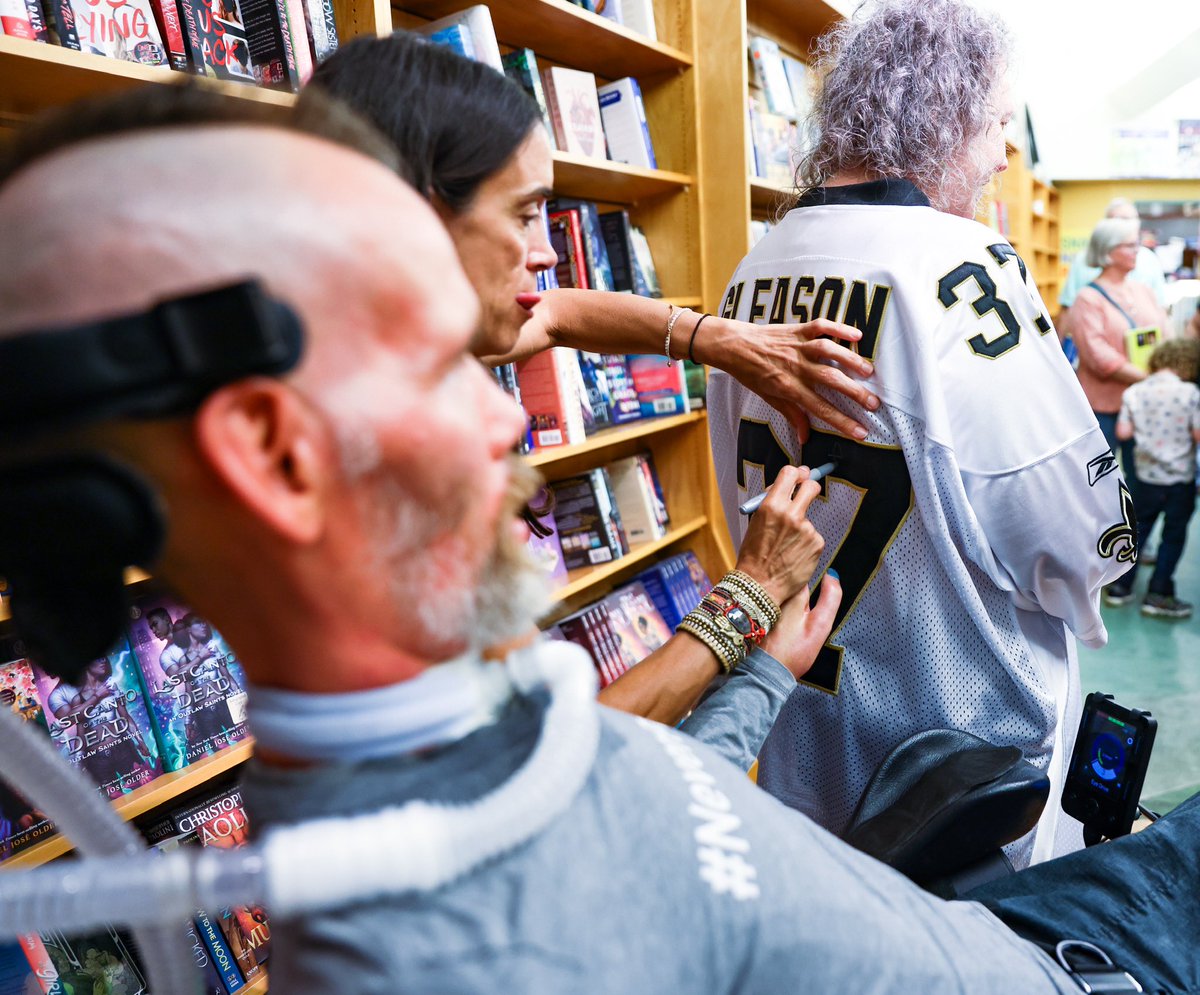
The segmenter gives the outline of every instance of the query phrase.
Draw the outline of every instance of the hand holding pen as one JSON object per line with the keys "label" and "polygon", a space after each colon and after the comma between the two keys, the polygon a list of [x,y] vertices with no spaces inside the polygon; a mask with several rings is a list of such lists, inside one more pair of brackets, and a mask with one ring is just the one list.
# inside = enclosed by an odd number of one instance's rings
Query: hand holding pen
{"label": "hand holding pen", "polygon": [[[830,461],[815,468],[810,471],[808,481],[817,482],[837,468],[837,461]],[[739,511],[745,515],[750,515],[757,511],[767,494],[767,490],[739,505]]]}

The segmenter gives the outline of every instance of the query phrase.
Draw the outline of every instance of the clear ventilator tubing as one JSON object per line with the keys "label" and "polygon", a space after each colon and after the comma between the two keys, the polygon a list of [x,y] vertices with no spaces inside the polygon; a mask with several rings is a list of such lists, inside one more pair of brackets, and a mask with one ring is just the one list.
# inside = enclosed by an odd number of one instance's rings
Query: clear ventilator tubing
{"label": "clear ventilator tubing", "polygon": [[[135,924],[179,919],[197,908],[260,903],[281,918],[389,895],[439,888],[537,835],[568,809],[592,770],[600,735],[599,711],[594,702],[596,675],[583,650],[558,642],[535,645],[510,656],[506,664],[518,689],[527,692],[546,686],[552,695],[536,745],[525,764],[503,784],[477,801],[456,806],[418,802],[361,816],[313,821],[270,831],[260,842],[238,850],[177,850],[152,860],[143,855],[88,859],[69,866],[50,866],[0,876],[0,937],[38,929],[78,930],[111,921]],[[337,833],[339,847],[328,849],[329,832]]]}
{"label": "clear ventilator tubing", "polygon": [[[29,724],[9,710],[0,707],[0,756],[4,757],[3,779],[50,819],[85,858],[98,858],[122,855],[145,862],[146,845],[141,836],[116,813],[108,801],[99,792],[94,782],[60,756],[53,744]],[[184,926],[191,910],[165,926],[162,917],[134,930],[152,991],[184,994],[196,990],[200,978],[185,939]],[[16,875],[8,873],[0,881],[0,896],[7,897]],[[52,922],[42,929],[59,928]],[[109,915],[98,926],[113,919]]]}

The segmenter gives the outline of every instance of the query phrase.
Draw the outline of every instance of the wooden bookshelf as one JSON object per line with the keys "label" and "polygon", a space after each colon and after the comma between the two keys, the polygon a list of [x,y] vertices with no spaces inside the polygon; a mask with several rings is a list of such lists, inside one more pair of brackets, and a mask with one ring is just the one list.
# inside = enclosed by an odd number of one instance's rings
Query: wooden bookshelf
{"label": "wooden bookshelf", "polygon": [[[239,765],[249,758],[253,751],[253,739],[244,739],[238,743],[178,771],[162,774],[153,781],[112,801],[113,807],[124,820],[129,821],[170,802]],[[56,833],[19,852],[0,865],[0,874],[9,869],[37,866],[71,851],[74,847],[65,837]]]}
{"label": "wooden bookshelf", "polygon": [[753,82],[748,55],[749,35],[761,35],[777,41],[785,52],[807,63],[813,41],[854,8],[851,0],[739,0],[708,6],[697,25],[697,53],[699,101],[702,108],[700,154],[701,199],[705,230],[720,236],[708,240],[704,263],[707,309],[717,309],[727,281],[750,248],[749,220],[772,220],[793,191],[752,175],[751,140],[746,103]]}
{"label": "wooden bookshelf", "polygon": [[589,200],[632,205],[644,200],[674,195],[693,185],[695,179],[690,175],[667,170],[651,170],[611,161],[595,159],[555,150],[553,154],[555,194]]}
{"label": "wooden bookshelf", "polygon": [[584,468],[597,457],[606,456],[611,452],[629,442],[697,423],[705,418],[699,411],[662,418],[643,419],[622,426],[601,430],[582,443],[535,450],[527,456],[527,462],[542,469],[544,473],[553,473],[560,476],[573,474],[576,467]]}
{"label": "wooden bookshelf", "polygon": [[[692,57],[680,48],[677,40],[663,41],[660,27],[660,41],[654,41],[563,0],[489,0],[488,4],[498,39],[505,44],[531,48],[543,59],[571,67],[590,70],[609,78],[628,76],[643,77],[679,72],[692,66]],[[429,20],[456,12],[469,5],[462,0],[400,0],[394,5],[398,12],[417,15]]]}

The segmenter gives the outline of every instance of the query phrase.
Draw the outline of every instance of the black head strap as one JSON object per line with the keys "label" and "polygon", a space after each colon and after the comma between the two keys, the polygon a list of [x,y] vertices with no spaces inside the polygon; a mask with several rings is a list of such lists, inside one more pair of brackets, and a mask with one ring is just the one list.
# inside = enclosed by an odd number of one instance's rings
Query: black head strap
{"label": "black head strap", "polygon": [[25,439],[34,433],[116,417],[160,417],[191,410],[218,386],[255,374],[278,375],[296,366],[303,348],[303,334],[298,318],[286,305],[267,296],[258,284],[249,281],[161,302],[145,312],[84,324],[9,336],[0,342],[0,433],[9,438]]}
{"label": "black head strap", "polygon": [[[294,367],[302,354],[303,334],[299,320],[287,306],[267,296],[255,283],[243,283],[161,302],[148,311],[84,325],[21,334],[0,341],[0,443],[19,443],[63,429],[118,417],[161,417],[193,410],[216,388],[251,375],[278,375]],[[0,467],[0,573],[9,583],[14,624],[32,657],[50,672],[75,681],[89,662],[106,654],[119,638],[125,615],[124,567],[135,565],[151,568],[161,551],[168,530],[165,516],[153,487],[131,469],[94,452],[36,458]]]}

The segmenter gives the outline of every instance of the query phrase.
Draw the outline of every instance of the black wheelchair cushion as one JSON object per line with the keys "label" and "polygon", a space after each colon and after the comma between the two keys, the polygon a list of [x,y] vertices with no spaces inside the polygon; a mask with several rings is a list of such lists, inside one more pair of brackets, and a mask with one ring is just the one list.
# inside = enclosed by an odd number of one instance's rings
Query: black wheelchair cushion
{"label": "black wheelchair cushion", "polygon": [[969,733],[955,730],[931,730],[914,735],[895,748],[873,775],[843,836],[844,841],[897,869],[920,884],[960,871],[1034,828],[1051,791],[1048,777],[1023,759],[1017,747],[996,747]]}

